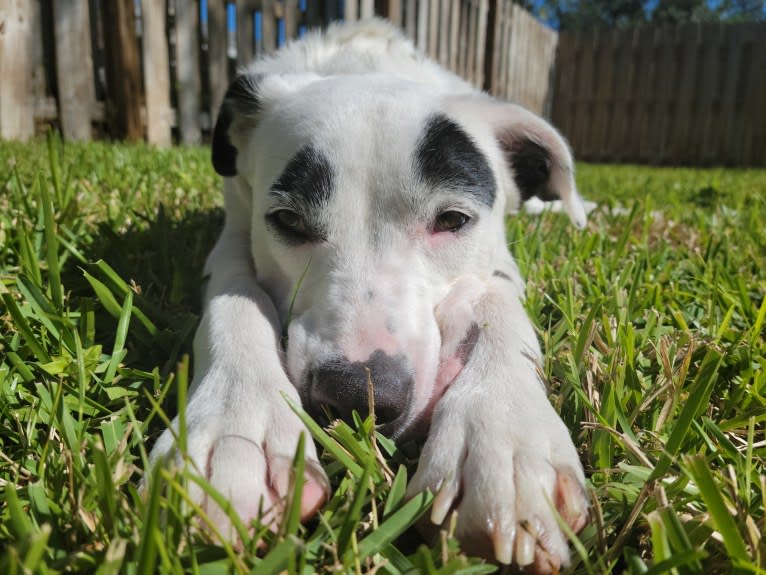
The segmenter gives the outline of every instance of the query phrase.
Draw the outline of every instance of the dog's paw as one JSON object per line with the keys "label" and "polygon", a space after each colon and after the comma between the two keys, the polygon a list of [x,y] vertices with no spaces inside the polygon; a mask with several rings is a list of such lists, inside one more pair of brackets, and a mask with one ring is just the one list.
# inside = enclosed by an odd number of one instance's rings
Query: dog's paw
{"label": "dog's paw", "polygon": [[555,573],[569,562],[568,542],[557,522],[557,513],[576,533],[586,524],[588,504],[582,468],[565,426],[549,406],[550,414],[535,420],[528,415],[514,422],[493,419],[501,414],[476,409],[470,416],[461,417],[452,412],[448,417],[443,408],[436,418],[409,489],[410,496],[426,488],[436,493],[430,519],[436,525],[448,524],[452,510],[457,511],[457,535],[465,551],[487,557],[503,563],[531,569],[537,573]]}
{"label": "dog's paw", "polygon": [[[330,489],[327,478],[318,461],[314,445],[309,432],[277,392],[270,399],[262,396],[253,401],[225,401],[218,396],[205,393],[204,380],[200,392],[192,397],[186,409],[187,428],[186,433],[187,459],[193,472],[207,480],[230,504],[245,525],[256,519],[276,530],[280,522],[292,480],[292,465],[301,434],[305,437],[305,469],[301,505],[302,519],[312,516],[327,498]],[[191,498],[207,515],[210,521],[201,520],[202,527],[210,531],[218,531],[226,540],[236,540],[236,533],[227,513],[195,483],[189,482],[187,489]],[[151,459],[153,464],[184,465],[184,457],[178,452],[173,431],[168,429],[160,437],[152,450]]]}

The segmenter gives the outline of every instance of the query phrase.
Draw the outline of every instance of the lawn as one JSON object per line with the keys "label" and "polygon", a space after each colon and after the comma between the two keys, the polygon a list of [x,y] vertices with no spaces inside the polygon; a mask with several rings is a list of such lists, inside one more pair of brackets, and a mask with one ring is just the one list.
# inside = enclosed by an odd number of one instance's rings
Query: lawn
{"label": "lawn", "polygon": [[[494,567],[464,556],[448,533],[426,545],[410,527],[431,503],[429,494],[407,502],[402,496],[417,454],[375,435],[368,420],[315,432],[335,493],[318,518],[301,526],[292,500],[278,534],[256,529],[262,543],[241,525],[242,545],[215,545],[215,533],[194,528],[206,519],[185,500],[184,485],[195,480],[188,470],[158,470],[149,490],[138,493],[148,449],[184,397],[189,380],[191,340],[198,320],[202,263],[222,223],[220,184],[203,149],[156,150],[143,146],[62,144],[52,139],[25,144],[0,144],[0,573],[258,573],[365,572],[484,573]],[[581,165],[576,176],[582,194],[600,204],[583,232],[573,229],[562,215],[520,216],[508,219],[508,239],[528,283],[527,307],[538,326],[552,400],[571,430],[586,470],[592,499],[591,522],[573,543],[573,573],[766,573],[766,468],[766,170],[686,169]]]}

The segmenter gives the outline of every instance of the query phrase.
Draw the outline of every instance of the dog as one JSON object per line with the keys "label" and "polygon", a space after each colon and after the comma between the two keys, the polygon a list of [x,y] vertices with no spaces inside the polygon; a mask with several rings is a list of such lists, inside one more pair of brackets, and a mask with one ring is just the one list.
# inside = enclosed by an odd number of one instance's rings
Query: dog
{"label": "dog", "polygon": [[[425,442],[408,494],[428,489],[437,494],[429,519],[439,526],[457,509],[456,533],[463,545],[499,562],[551,573],[569,562],[568,542],[556,520],[558,516],[577,532],[587,521],[585,476],[568,431],[550,404],[541,378],[539,341],[523,306],[525,284],[505,242],[504,219],[527,199],[559,200],[576,226],[584,226],[587,214],[574,184],[572,155],[563,139],[546,121],[519,106],[494,100],[426,58],[392,25],[375,20],[330,26],[324,33],[313,33],[244,70],[228,88],[213,132],[212,163],[225,180],[225,225],[204,269],[208,279],[203,316],[194,341],[194,378],[185,412],[188,454],[206,479],[229,499],[243,521],[251,520],[264,508],[276,511],[288,488],[291,463],[301,434],[310,434],[282,396],[286,395],[314,414],[327,407],[344,418],[368,412],[368,378],[372,382],[376,423],[396,441],[425,436]],[[301,512],[308,518],[327,499],[329,486],[311,441],[305,444],[306,473]],[[173,430],[163,432],[152,451],[152,462],[177,458]],[[232,531],[225,514],[199,490],[190,493],[226,534]]]}

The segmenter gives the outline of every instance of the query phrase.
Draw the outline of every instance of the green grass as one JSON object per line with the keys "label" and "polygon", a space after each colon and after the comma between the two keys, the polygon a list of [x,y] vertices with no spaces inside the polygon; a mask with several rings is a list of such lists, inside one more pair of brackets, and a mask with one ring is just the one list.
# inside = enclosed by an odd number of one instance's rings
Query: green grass
{"label": "green grass", "polygon": [[[261,531],[262,545],[240,524],[244,542],[238,546],[216,546],[214,535],[194,527],[205,520],[185,498],[188,470],[159,470],[147,493],[138,493],[147,451],[186,392],[192,336],[199,316],[200,270],[222,221],[220,187],[203,149],[154,150],[147,147],[99,144],[63,146],[54,140],[25,144],[0,143],[0,555],[0,573],[276,573],[280,572],[481,573],[493,568],[462,555],[448,533],[426,546],[410,527],[431,503],[429,494],[406,502],[402,496],[416,459],[373,433],[369,420],[325,430],[314,428],[335,493],[318,518],[303,526],[296,520],[300,502],[291,501],[278,534]],[[572,430],[586,469],[593,503],[591,522],[575,541],[573,573],[766,573],[764,499],[766,487],[766,171],[664,169],[582,165],[577,175],[582,194],[601,203],[585,231],[575,231],[560,214],[509,219],[509,241],[529,284],[527,304],[544,344],[552,400]],[[607,208],[617,204],[627,211],[618,215]]]}

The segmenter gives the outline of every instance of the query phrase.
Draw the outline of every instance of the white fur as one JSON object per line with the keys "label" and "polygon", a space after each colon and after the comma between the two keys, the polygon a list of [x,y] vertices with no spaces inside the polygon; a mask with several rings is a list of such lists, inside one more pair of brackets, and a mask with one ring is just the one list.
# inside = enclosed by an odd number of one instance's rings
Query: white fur
{"label": "white fur", "polygon": [[[209,278],[203,319],[195,341],[195,375],[186,414],[189,451],[199,470],[231,500],[243,519],[250,520],[261,506],[278,508],[288,480],[289,462],[304,427],[280,396],[285,393],[297,402],[312,366],[337,355],[361,362],[376,350],[405,355],[414,367],[413,398],[397,435],[411,433],[432,416],[431,428],[409,493],[428,488],[439,493],[431,518],[441,524],[459,494],[458,536],[504,563],[532,564],[543,573],[568,562],[567,542],[556,524],[554,506],[567,512],[575,528],[585,520],[584,475],[567,430],[547,400],[538,371],[540,348],[522,304],[524,284],[504,239],[504,214],[519,210],[520,195],[498,141],[500,137],[527,137],[552,150],[555,166],[550,178],[573,222],[583,226],[586,213],[574,186],[571,158],[564,142],[545,122],[518,106],[496,102],[420,55],[392,26],[377,21],[333,27],[324,35],[313,35],[254,65],[261,105],[256,113],[235,118],[228,134],[237,151],[237,176],[225,180],[226,226],[205,267]],[[412,159],[425,119],[437,111],[459,122],[489,161],[499,191],[492,207],[476,205],[454,191],[433,193],[414,175]],[[318,216],[327,230],[328,241],[316,245],[286,246],[264,224],[264,215],[274,208],[274,197],[266,192],[296,151],[308,140],[330,160],[336,173],[332,201]],[[476,225],[463,236],[431,234],[423,223],[446,208],[472,213]],[[479,327],[476,346],[455,380],[436,382],[473,324]],[[311,463],[307,511],[319,504],[326,485],[310,440],[305,455]],[[165,432],[151,453],[154,461],[174,452],[172,432]],[[194,494],[226,531],[230,527],[218,507]],[[282,356],[279,339],[282,327],[289,320],[286,357]],[[551,560],[546,562],[539,546],[546,546]]]}

